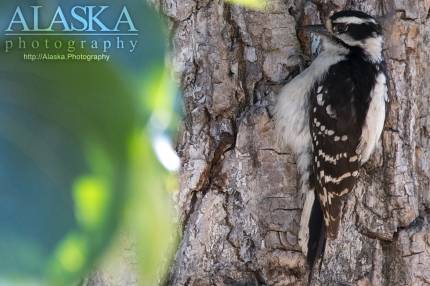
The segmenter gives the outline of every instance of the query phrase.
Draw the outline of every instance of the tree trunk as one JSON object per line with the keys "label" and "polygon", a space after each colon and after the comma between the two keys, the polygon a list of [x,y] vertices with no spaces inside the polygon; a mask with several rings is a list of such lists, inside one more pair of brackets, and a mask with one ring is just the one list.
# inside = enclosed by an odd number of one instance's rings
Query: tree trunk
{"label": "tree trunk", "polygon": [[297,241],[304,198],[298,190],[295,160],[289,150],[278,148],[273,128],[272,109],[280,88],[306,66],[305,56],[314,50],[319,41],[297,36],[296,26],[305,23],[318,23],[329,15],[330,11],[348,8],[360,9],[373,15],[381,15],[395,11],[391,21],[386,22],[386,58],[390,83],[389,109],[382,139],[376,152],[363,168],[358,186],[345,203],[339,238],[327,245],[320,273],[313,273],[312,285],[430,285],[430,103],[429,84],[430,0],[380,0],[358,1],[335,0],[316,0],[312,2],[273,0],[264,12],[251,11],[216,0],[161,0],[161,9],[171,20],[174,67],[180,78],[184,93],[186,115],[178,150],[183,161],[180,179],[181,185],[178,201],[183,227],[183,236],[172,268],[168,285],[308,285],[309,268]]}

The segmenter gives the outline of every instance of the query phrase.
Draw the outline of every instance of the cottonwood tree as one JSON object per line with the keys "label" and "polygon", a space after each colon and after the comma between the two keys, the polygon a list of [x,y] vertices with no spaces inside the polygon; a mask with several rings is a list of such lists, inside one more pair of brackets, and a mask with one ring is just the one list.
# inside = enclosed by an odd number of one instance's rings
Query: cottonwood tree
{"label": "cottonwood tree", "polygon": [[[295,159],[288,149],[280,148],[276,142],[272,117],[273,104],[281,87],[308,65],[318,46],[318,39],[311,39],[297,32],[300,25],[324,21],[331,11],[349,8],[359,9],[375,16],[390,15],[385,21],[385,56],[388,68],[390,97],[385,128],[377,151],[363,168],[358,186],[345,203],[339,238],[328,244],[320,272],[312,275],[312,285],[430,285],[430,57],[430,0],[382,0],[356,1],[336,0],[292,1],[272,0],[264,11],[252,11],[217,0],[159,0],[158,7],[169,18],[174,67],[183,89],[186,116],[177,148],[183,163],[180,175],[181,188],[178,197],[178,206],[183,227],[181,240],[166,285],[182,286],[233,285],[308,285],[309,269],[298,240],[304,197],[299,191]],[[98,272],[87,281],[87,285],[138,285],[132,252],[128,248],[118,267]]]}
{"label": "cottonwood tree", "polygon": [[217,0],[160,0],[160,10],[170,18],[174,67],[182,86],[186,114],[178,148],[183,164],[180,177],[181,186],[178,200],[183,232],[167,285],[307,285],[310,271],[298,242],[298,235],[304,198],[298,189],[295,159],[288,149],[280,148],[276,141],[272,116],[273,104],[281,87],[300,72],[314,55],[319,42],[298,33],[297,26],[324,21],[331,11],[348,8],[359,9],[375,16],[390,14],[390,19],[384,21],[386,43],[384,51],[388,69],[390,95],[387,119],[381,141],[376,152],[362,170],[359,184],[345,203],[339,237],[328,244],[320,273],[313,273],[312,285],[430,285],[430,96],[429,87],[430,1],[382,0],[356,1],[336,0],[292,1],[272,0],[264,11],[252,11]]}

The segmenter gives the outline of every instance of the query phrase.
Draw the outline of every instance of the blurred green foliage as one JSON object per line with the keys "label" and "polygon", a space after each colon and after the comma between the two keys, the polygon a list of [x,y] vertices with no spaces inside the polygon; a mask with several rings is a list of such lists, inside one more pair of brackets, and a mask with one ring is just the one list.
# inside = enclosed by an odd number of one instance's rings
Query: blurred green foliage
{"label": "blurred green foliage", "polygon": [[267,4],[267,0],[225,0],[230,3],[240,5],[253,9],[260,10],[265,8]]}
{"label": "blurred green foliage", "polygon": [[[9,186],[2,190],[2,195],[10,205],[0,210],[3,217],[10,217],[13,223],[2,221],[0,231],[20,238],[22,245],[32,245],[42,256],[26,268],[22,263],[27,264],[25,254],[14,263],[10,260],[16,251],[0,239],[4,250],[0,264],[9,266],[0,270],[1,276],[7,276],[10,269],[19,277],[39,277],[56,285],[67,285],[88,269],[94,260],[107,244],[118,221],[118,216],[128,190],[127,174],[130,170],[127,146],[139,125],[138,112],[135,107],[133,93],[110,66],[85,63],[67,63],[60,65],[53,63],[28,64],[18,60],[19,55],[9,54],[1,57],[3,74],[17,73],[10,77],[3,77],[1,81],[3,92],[1,98],[2,111],[0,116],[9,124],[0,128],[2,144],[1,153],[10,158],[6,161],[13,170],[5,170],[6,175],[0,179],[2,186]],[[36,266],[37,271],[28,271]]]}
{"label": "blurred green foliage", "polygon": [[[154,285],[163,275],[166,264],[171,256],[176,233],[170,196],[177,185],[170,183],[174,177],[159,162],[155,154],[154,136],[173,134],[177,120],[173,105],[177,93],[168,69],[164,68],[166,36],[159,16],[141,1],[126,1],[136,14],[137,25],[146,32],[140,35],[141,47],[133,54],[123,51],[113,51],[111,62],[61,61],[23,61],[24,50],[15,49],[4,53],[5,38],[1,37],[0,99],[0,199],[0,285],[76,285],[92,268],[110,243],[119,223],[132,224],[138,247],[142,285]],[[44,37],[32,36],[27,41],[44,41]],[[78,40],[65,36],[57,40]],[[42,47],[31,53],[45,53]],[[89,54],[95,51],[79,50],[83,54]],[[57,0],[43,5],[58,5]],[[66,53],[63,49],[54,53]]]}

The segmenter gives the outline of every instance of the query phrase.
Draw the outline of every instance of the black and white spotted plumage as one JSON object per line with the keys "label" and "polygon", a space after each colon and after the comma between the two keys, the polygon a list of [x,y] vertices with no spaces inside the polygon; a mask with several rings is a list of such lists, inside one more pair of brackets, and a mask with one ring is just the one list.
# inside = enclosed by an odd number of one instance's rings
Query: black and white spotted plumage
{"label": "black and white spotted plumage", "polygon": [[327,236],[334,240],[337,236],[340,214],[341,200],[353,190],[357,180],[361,163],[361,155],[358,151],[367,114],[372,97],[372,92],[379,74],[383,74],[381,66],[365,61],[360,54],[352,52],[345,56],[345,59],[330,67],[325,78],[316,84],[310,95],[310,130],[312,141],[312,165],[315,176],[315,190],[319,198],[323,213]]}
{"label": "black and white spotted plumage", "polygon": [[[323,223],[325,238],[336,239],[338,234],[343,199],[353,190],[360,173],[360,166],[367,161],[375,148],[382,132],[385,118],[385,104],[387,97],[386,78],[383,67],[381,27],[374,18],[360,11],[342,11],[334,14],[329,18],[324,28],[312,26],[313,30],[323,36],[323,48],[321,53],[308,68],[284,87],[278,100],[275,111],[276,126],[281,138],[297,155],[299,171],[302,175],[302,187],[306,200],[302,215],[301,228],[299,242],[306,253],[311,256],[315,254],[318,240],[315,236],[321,232],[317,225]],[[322,214],[320,219],[318,213]]]}

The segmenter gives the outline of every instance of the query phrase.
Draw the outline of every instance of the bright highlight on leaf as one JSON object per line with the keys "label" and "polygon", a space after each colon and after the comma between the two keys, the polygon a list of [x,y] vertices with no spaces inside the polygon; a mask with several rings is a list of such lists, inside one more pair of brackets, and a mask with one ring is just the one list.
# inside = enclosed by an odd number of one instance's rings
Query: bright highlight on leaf
{"label": "bright highlight on leaf", "polygon": [[85,256],[86,258],[86,248],[85,239],[75,234],[67,237],[59,247],[57,251],[57,257],[59,262],[63,269],[71,273],[76,272],[81,270],[84,265],[86,261]]}
{"label": "bright highlight on leaf", "polygon": [[242,5],[243,6],[254,9],[258,9],[260,10],[265,8],[267,3],[267,0],[225,0],[228,2],[232,4]]}
{"label": "bright highlight on leaf", "polygon": [[153,142],[153,147],[157,157],[161,164],[169,171],[173,172],[179,170],[180,166],[180,159],[176,153],[168,137],[162,134],[158,134],[152,138]]}
{"label": "bright highlight on leaf", "polygon": [[83,226],[91,229],[96,227],[101,224],[105,214],[106,209],[108,204],[109,198],[108,190],[103,181],[94,177],[83,177],[76,182],[74,186],[74,198],[76,211],[76,215],[78,220]]}
{"label": "bright highlight on leaf", "polygon": [[160,163],[169,171],[177,171],[180,166],[180,160],[173,147],[173,145],[168,135],[169,131],[176,129],[176,126],[179,119],[175,113],[175,97],[177,93],[176,87],[171,76],[171,70],[167,68],[163,69],[157,67],[146,80],[143,85],[144,101],[145,106],[151,107],[151,111],[152,113],[149,122],[149,131],[154,151]]}

